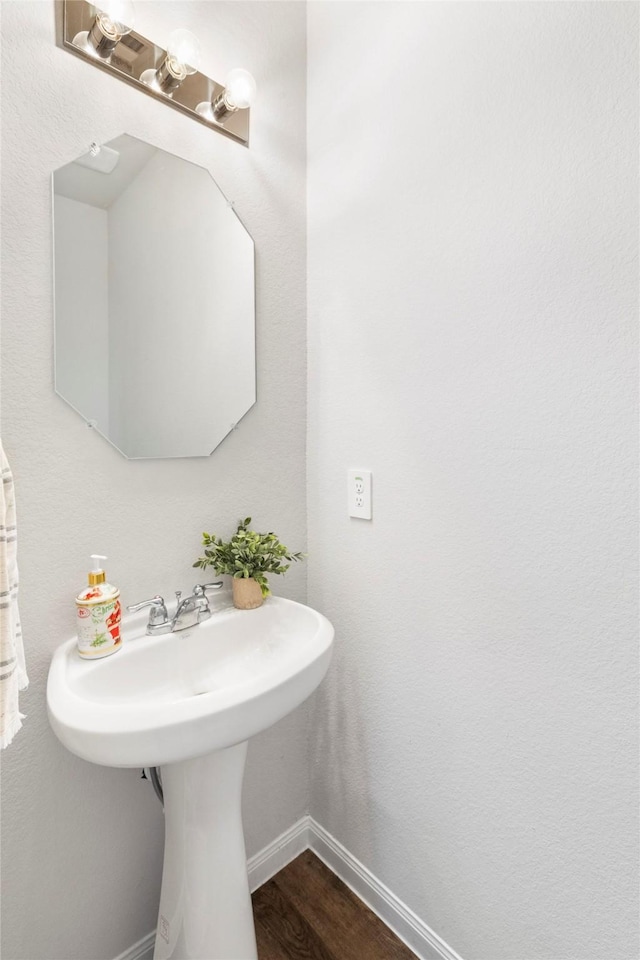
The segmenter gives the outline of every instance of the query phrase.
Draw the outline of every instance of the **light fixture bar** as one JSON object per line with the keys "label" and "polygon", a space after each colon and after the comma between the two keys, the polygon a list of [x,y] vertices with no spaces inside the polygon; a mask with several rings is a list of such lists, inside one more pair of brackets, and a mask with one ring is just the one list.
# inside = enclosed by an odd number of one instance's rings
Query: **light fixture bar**
{"label": "light fixture bar", "polygon": [[146,94],[186,114],[206,126],[247,146],[249,139],[249,109],[242,109],[227,114],[217,122],[212,109],[202,110],[202,104],[214,104],[225,92],[225,87],[197,71],[186,76],[176,87],[168,80],[164,90],[157,84],[144,83],[139,77],[146,71],[158,71],[162,79],[168,52],[134,31],[122,36],[105,60],[88,44],[75,42],[80,34],[89,33],[95,28],[96,6],[84,0],[56,0],[57,45],[139,89]]}

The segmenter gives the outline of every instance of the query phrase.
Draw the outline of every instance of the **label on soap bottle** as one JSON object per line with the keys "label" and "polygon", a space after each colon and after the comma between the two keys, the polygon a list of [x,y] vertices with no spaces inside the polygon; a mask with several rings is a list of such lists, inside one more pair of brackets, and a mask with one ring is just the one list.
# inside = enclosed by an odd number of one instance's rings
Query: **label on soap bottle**
{"label": "label on soap bottle", "polygon": [[97,659],[114,653],[121,647],[121,606],[119,598],[120,592],[109,584],[104,583],[87,588],[76,600],[77,610],[77,647],[80,656],[89,659]]}

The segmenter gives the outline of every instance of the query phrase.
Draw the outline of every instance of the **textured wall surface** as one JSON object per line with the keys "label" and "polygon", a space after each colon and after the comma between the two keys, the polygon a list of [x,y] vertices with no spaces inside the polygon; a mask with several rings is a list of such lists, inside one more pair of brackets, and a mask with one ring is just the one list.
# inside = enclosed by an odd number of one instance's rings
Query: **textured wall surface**
{"label": "textured wall surface", "polygon": [[[139,31],[161,43],[176,25],[197,29],[204,51],[203,71],[220,78],[235,65],[248,65],[258,81],[263,103],[252,124],[250,151],[220,136],[54,46],[53,2],[2,3],[3,65],[2,103],[3,235],[2,437],[17,480],[22,615],[31,687],[20,700],[28,720],[2,759],[3,959],[8,960],[110,960],[155,926],[162,851],[162,814],[150,788],[135,771],[100,768],[74,758],[53,738],[45,714],[45,684],[51,653],[74,629],[74,596],[83,585],[88,553],[107,553],[109,578],[121,587],[125,603],[190,587],[198,578],[192,568],[203,528],[229,533],[237,518],[252,513],[257,524],[276,529],[293,548],[305,545],[305,7],[281,3],[147,2],[137,4]],[[81,154],[92,140],[106,141],[125,131],[209,168],[256,241],[257,254],[258,403],[210,459],[127,462],[53,393],[51,171]],[[245,821],[249,855],[288,827],[307,810],[307,713],[302,709],[251,745],[245,785]],[[304,598],[306,568],[302,564],[274,587],[283,594]]]}
{"label": "textured wall surface", "polygon": [[[468,960],[637,960],[637,890],[636,405],[638,4],[632,3],[312,3],[309,7],[309,598],[336,623],[339,650],[333,671],[320,692],[311,814]],[[346,468],[373,469],[375,517],[370,524],[346,517]]]}
{"label": "textured wall surface", "polygon": [[[338,657],[320,696],[312,734],[313,815],[468,960],[637,960],[636,622],[634,410],[635,406],[637,5],[629,3],[315,3],[310,4],[309,464],[310,600],[332,618],[338,630]],[[17,479],[23,614],[31,688],[21,699],[28,721],[2,760],[3,957],[7,960],[108,960],[154,927],[162,846],[162,816],[149,788],[134,772],[94,767],[68,754],[48,730],[44,698],[50,653],[73,629],[73,596],[82,585],[87,554],[103,550],[126,601],[193,585],[191,566],[202,528],[227,529],[247,511],[297,548],[304,543],[305,330],[304,127],[305,6],[300,3],[138,2],[138,28],[161,43],[176,24],[196,28],[204,43],[204,71],[221,78],[234,65],[250,65],[262,92],[248,152],[55,48],[52,3],[3,2],[3,246],[2,437]],[[258,404],[209,460],[126,462],[53,394],[50,172],[88,147],[126,131],[209,167],[257,242]],[[307,810],[307,712],[299,711],[250,747],[245,794],[247,852],[254,853]],[[374,521],[368,524],[346,518],[345,470],[352,465],[374,470]],[[304,597],[304,566],[275,586],[285,595]]]}

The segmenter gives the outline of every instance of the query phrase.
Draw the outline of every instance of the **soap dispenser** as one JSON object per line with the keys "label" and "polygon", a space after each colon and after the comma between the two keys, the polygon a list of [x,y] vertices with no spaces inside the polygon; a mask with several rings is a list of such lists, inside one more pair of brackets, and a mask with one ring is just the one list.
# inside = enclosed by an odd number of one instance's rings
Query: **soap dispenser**
{"label": "soap dispenser", "polygon": [[96,659],[108,656],[121,648],[121,636],[120,631],[121,617],[120,590],[106,582],[106,573],[100,563],[108,558],[98,555],[91,555],[92,569],[88,574],[88,586],[76,597],[77,617],[77,645],[79,656],[88,659]]}

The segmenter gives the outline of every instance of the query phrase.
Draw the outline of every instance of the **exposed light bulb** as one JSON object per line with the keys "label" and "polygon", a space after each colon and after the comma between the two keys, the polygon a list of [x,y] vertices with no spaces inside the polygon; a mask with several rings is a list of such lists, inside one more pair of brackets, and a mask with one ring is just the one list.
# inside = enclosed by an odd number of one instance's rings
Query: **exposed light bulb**
{"label": "exposed light bulb", "polygon": [[196,35],[187,29],[181,28],[172,32],[167,42],[167,55],[175,65],[176,69],[184,71],[185,75],[191,75],[197,72],[200,61],[200,44]]}
{"label": "exposed light bulb", "polygon": [[97,7],[97,18],[101,24],[101,28],[106,35],[117,36],[119,39],[132,31],[135,21],[135,14],[132,0],[99,0]]}
{"label": "exposed light bulb", "polygon": [[236,68],[226,76],[224,90],[209,104],[199,104],[195,109],[201,115],[213,120],[222,125],[228,117],[240,109],[246,109],[251,106],[255,99],[256,91],[256,83],[252,75],[244,69]]}
{"label": "exposed light bulb", "polygon": [[252,75],[248,71],[241,68],[237,68],[230,71],[225,80],[225,87],[224,96],[228,105],[234,109],[245,109],[250,107],[254,101],[257,89],[255,80]]}
{"label": "exposed light bulb", "polygon": [[108,59],[119,41],[133,29],[135,18],[133,3],[129,0],[99,0],[94,21],[89,31],[83,31],[76,35],[73,40],[74,45],[79,46],[87,52],[102,59]]}
{"label": "exposed light bulb", "polygon": [[199,65],[200,57],[200,45],[197,37],[190,31],[182,28],[173,31],[168,40],[165,59],[157,70],[150,68],[144,71],[140,77],[141,81],[170,97],[188,75],[196,74]]}

